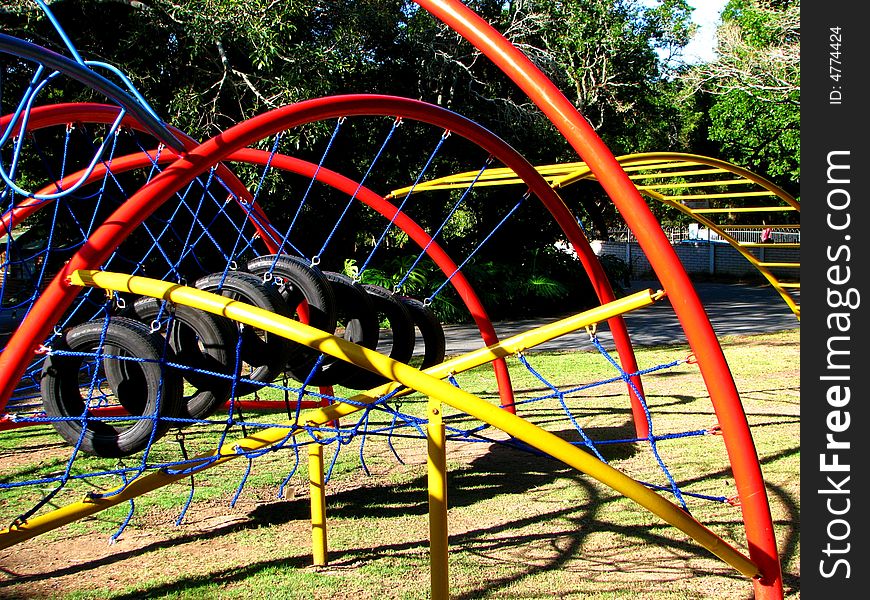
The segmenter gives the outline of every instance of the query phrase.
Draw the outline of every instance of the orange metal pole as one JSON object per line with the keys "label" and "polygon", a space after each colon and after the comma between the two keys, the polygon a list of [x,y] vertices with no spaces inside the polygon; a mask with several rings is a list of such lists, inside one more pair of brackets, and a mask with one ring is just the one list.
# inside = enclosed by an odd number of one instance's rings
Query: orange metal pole
{"label": "orange metal pole", "polygon": [[419,5],[443,21],[484,54],[522,89],[544,113],[589,166],[632,230],[668,295],[698,362],[720,424],[734,474],[743,513],[750,554],[763,576],[755,580],[756,598],[778,599],[783,597],[782,574],[768,501],[755,447],[736,387],[715,333],[693,286],[663,231],[636,188],[610,151],[585,119],[561,92],[525,55],[478,15],[458,0],[415,0]]}

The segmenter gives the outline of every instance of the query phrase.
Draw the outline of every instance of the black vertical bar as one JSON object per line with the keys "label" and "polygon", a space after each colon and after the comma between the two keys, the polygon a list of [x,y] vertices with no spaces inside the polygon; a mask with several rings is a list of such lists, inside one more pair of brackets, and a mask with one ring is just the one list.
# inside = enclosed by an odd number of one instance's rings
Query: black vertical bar
{"label": "black vertical bar", "polygon": [[801,274],[801,577],[799,585],[805,598],[866,597],[866,552],[868,548],[868,483],[870,479],[867,380],[862,376],[870,371],[870,346],[866,315],[870,300],[870,236],[868,215],[870,168],[868,160],[870,101],[866,85],[870,38],[862,2],[805,0],[802,6],[801,57],[801,203],[802,207]]}

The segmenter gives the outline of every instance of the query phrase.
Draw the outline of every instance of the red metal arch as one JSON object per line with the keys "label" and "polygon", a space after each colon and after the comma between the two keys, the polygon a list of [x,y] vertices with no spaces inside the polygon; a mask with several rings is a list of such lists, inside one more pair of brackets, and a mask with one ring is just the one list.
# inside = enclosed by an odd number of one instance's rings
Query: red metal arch
{"label": "red metal arch", "polygon": [[714,330],[691,282],[658,222],[625,172],[588,122],[556,86],[524,54],[477,14],[457,0],[415,0],[419,5],[442,21],[477,48],[508,76],[542,111],[589,166],[632,230],[667,293],[694,353],[719,421],[741,503],[750,555],[763,576],[754,581],[756,598],[778,599],[783,597],[782,576],[769,505],[756,450],[737,389]]}
{"label": "red metal arch", "polygon": [[[553,215],[576,249],[602,303],[612,301],[615,297],[604,272],[580,228],[554,190],[544,181],[533,167],[504,142],[478,125],[449,111],[420,102],[385,96],[347,96],[308,101],[302,105],[316,104],[320,111],[332,110],[321,116],[308,117],[284,127],[276,126],[276,131],[303,123],[337,116],[364,115],[399,114],[449,129],[471,140],[490,152],[510,167],[529,183],[530,191],[538,196]],[[456,281],[457,288],[470,310],[487,345],[498,340],[486,314],[467,282],[462,277]],[[627,372],[638,371],[627,330],[621,316],[609,321],[623,366]],[[247,149],[224,151],[220,139],[223,134],[210,140],[221,157],[215,160],[232,160],[232,154],[265,161],[268,155]],[[635,426],[639,437],[648,435],[648,423],[640,400],[629,385]],[[495,366],[503,404],[513,409],[513,400],[506,366],[500,360]],[[105,110],[86,105],[81,113],[91,119],[108,118],[115,109],[111,106]],[[328,177],[330,185],[341,185],[352,194],[357,185],[325,170],[322,177]],[[0,367],[11,353],[20,352],[17,336],[24,327],[24,322],[0,358]],[[34,126],[52,123],[50,106],[33,117]],[[157,207],[151,200],[141,201],[144,207],[137,215],[136,226]],[[310,177],[314,173],[300,161],[286,157],[278,163],[292,169],[307,169]],[[412,220],[402,220],[404,227],[417,228],[416,239],[428,244],[428,236]],[[253,120],[288,113],[294,107],[284,107]],[[167,174],[163,173],[135,196],[139,196]],[[642,389],[639,377],[635,377],[632,382],[638,390]],[[109,221],[116,221],[118,214],[124,211],[126,204],[111,217]],[[261,138],[243,137],[245,145]],[[374,203],[380,197],[373,193],[367,198]],[[444,253],[441,264],[451,264],[448,257]],[[29,340],[30,345],[39,344],[44,335],[35,340]],[[26,214],[27,206],[21,205],[19,216]],[[225,133],[245,128],[243,123]],[[395,213],[382,204],[390,217]],[[0,405],[5,405],[4,397],[0,395]],[[74,120],[71,115],[64,115],[66,119]],[[158,204],[166,200],[167,196],[159,199]],[[341,107],[329,108],[332,103]],[[247,190],[244,197],[249,197]]]}

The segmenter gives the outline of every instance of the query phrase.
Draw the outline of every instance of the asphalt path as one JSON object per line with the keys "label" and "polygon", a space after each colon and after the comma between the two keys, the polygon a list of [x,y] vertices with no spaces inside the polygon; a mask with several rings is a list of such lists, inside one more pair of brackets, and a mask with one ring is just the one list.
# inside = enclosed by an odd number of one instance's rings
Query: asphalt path
{"label": "asphalt path", "polygon": [[[800,322],[781,297],[771,286],[707,282],[696,282],[695,288],[717,336],[758,334],[799,328]],[[667,298],[651,306],[624,315],[630,338],[634,346],[645,346],[687,343],[686,336]],[[445,329],[448,356],[479,349],[483,345],[478,329],[473,325],[447,325]],[[588,333],[584,330],[561,337],[536,347],[535,351],[578,350],[593,349]],[[558,319],[559,317],[493,323],[497,334],[502,339]],[[613,348],[612,336],[605,322],[598,326],[598,338],[608,350]],[[629,293],[649,288],[655,291],[662,288],[659,281],[633,281]]]}

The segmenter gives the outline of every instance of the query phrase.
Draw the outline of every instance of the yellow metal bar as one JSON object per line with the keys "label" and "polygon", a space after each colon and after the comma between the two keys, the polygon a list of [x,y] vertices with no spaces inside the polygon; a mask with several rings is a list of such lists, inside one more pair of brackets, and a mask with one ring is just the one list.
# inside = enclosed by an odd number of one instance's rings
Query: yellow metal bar
{"label": "yellow metal bar", "polygon": [[773,284],[774,289],[777,291],[792,311],[798,320],[800,320],[800,307],[792,296],[788,290],[789,285],[784,285],[777,280]]}
{"label": "yellow metal bar", "polygon": [[769,242],[765,243],[759,242],[738,242],[739,246],[746,248],[765,248],[794,249],[800,249],[800,243],[782,242]]}
{"label": "yellow metal bar", "polygon": [[800,282],[780,282],[779,285],[784,288],[786,288],[795,289],[800,288]]}
{"label": "yellow metal bar", "polygon": [[[718,198],[727,199],[738,199],[748,197],[775,196],[775,193],[771,191],[754,191],[752,192],[743,192],[739,194],[729,193],[694,194],[682,195],[669,195],[668,198],[675,200],[683,200],[688,199],[692,200],[697,199],[714,199]],[[788,207],[793,210],[794,210],[794,207]]]}
{"label": "yellow metal bar", "polygon": [[759,262],[758,265],[763,267],[772,268],[787,268],[796,269],[800,268],[800,263],[794,262]]}
{"label": "yellow metal bar", "polygon": [[[291,319],[282,318],[261,309],[251,310],[250,305],[181,285],[148,278],[123,274],[92,270],[88,271],[75,271],[70,278],[70,284],[96,287],[165,299],[220,315],[270,331],[277,325],[284,326],[274,333],[299,341],[296,337],[302,330],[313,336],[310,342],[301,342],[312,347],[321,342],[327,345],[327,353],[335,351],[329,341],[339,338],[309,327],[300,329],[300,323]],[[509,356],[593,324],[606,321],[611,318],[652,304],[663,297],[663,292],[654,292],[647,289],[516,335],[489,346],[470,352],[427,369],[427,374],[440,378],[476,367],[496,359]],[[256,325],[244,319],[256,318]],[[395,380],[390,375],[386,374],[387,379]]]}
{"label": "yellow metal bar", "polygon": [[[690,208],[689,211],[694,214],[735,213],[766,212],[788,212],[798,210],[790,206],[763,206],[761,207],[742,207],[720,208]],[[691,196],[669,196],[668,198],[672,200],[682,200],[694,198],[699,199],[703,199],[704,195],[689,197]]]}
{"label": "yellow metal bar", "polygon": [[[728,172],[723,169],[715,169],[693,170],[661,172],[663,171],[647,172],[652,168],[689,168],[693,166],[698,166],[694,163],[668,163],[670,164],[639,166],[628,166],[623,168],[628,174],[630,179],[635,182],[647,179],[667,179],[675,177],[680,177],[688,175],[695,175],[721,173]],[[558,180],[553,187],[565,187],[583,179],[597,180],[588,168],[587,169],[583,171],[576,171]]]}
{"label": "yellow metal bar", "polygon": [[[728,180],[698,181],[670,183],[666,184],[655,184],[642,186],[638,186],[638,189],[668,189],[691,188],[713,187],[741,185],[756,185],[752,181],[744,179],[730,179]],[[739,192],[735,192],[735,195],[744,195]],[[669,174],[668,179],[674,176]]]}
{"label": "yellow metal bar", "polygon": [[[693,161],[677,161],[665,159],[653,159],[655,160],[635,161],[628,163],[621,163],[625,172],[640,171],[645,171],[653,169],[671,169],[698,166]],[[618,162],[621,159],[617,158]]]}
{"label": "yellow metal bar", "polygon": [[[723,173],[729,172],[727,170],[719,168],[711,168],[707,169],[702,169],[679,171],[674,171],[663,173],[645,173],[630,175],[630,179],[635,180],[658,178],[666,178],[681,177],[691,175],[703,175]],[[698,166],[694,163],[691,163],[691,165],[687,164],[681,166]]]}
{"label": "yellow metal bar", "polygon": [[[388,196],[395,198],[413,192],[464,188],[476,179],[475,187],[484,187],[496,185],[510,185],[523,183],[513,170],[505,167],[488,169],[482,174],[478,171],[467,171],[392,190]],[[590,175],[591,172],[585,162],[567,163],[534,167],[552,186],[559,187]],[[653,168],[669,169],[696,166],[696,163],[680,161],[649,160],[636,163],[624,169],[628,172],[646,170]],[[705,173],[723,172],[722,168],[709,170]],[[653,174],[652,177],[665,177],[674,175]]]}
{"label": "yellow metal bar", "polygon": [[[70,279],[71,283],[91,286],[166,299],[227,317],[238,322],[263,329],[372,371],[449,405],[499,429],[594,478],[631,499],[696,540],[701,545],[748,577],[758,575],[758,569],[752,561],[675,505],[631,478],[557,436],[515,415],[427,373],[378,353],[288,318],[225,297],[180,285],[147,278],[97,271],[77,271]],[[150,475],[132,482],[129,487],[156,489],[155,482]],[[111,499],[117,503],[118,494]],[[133,497],[125,493],[125,499]]]}
{"label": "yellow metal bar", "polygon": [[684,159],[691,159],[698,165],[704,165],[719,168],[755,182],[761,187],[772,192],[783,201],[795,207],[799,210],[799,203],[787,192],[766,179],[753,172],[733,164],[713,158],[704,156],[679,153],[647,153],[649,154],[626,155],[616,159],[622,164],[629,164],[637,158],[642,158],[650,155],[659,157],[666,156],[678,157]]}
{"label": "yellow metal bar", "polygon": [[[800,210],[800,204],[795,198],[771,182],[752,172],[724,161],[704,156],[681,153],[654,152],[619,156],[616,159],[635,184],[645,180],[672,180],[678,177],[724,174],[728,173],[740,178],[731,180],[699,181],[695,180],[685,183],[654,183],[650,185],[639,185],[638,189],[647,196],[675,207],[699,222],[711,226],[709,219],[704,219],[703,214],[756,213],[777,213]],[[586,163],[576,162],[535,167],[551,187],[560,189],[581,180],[596,180]],[[738,201],[745,197],[775,196],[788,207],[770,207],[690,209],[677,201],[694,200],[728,199]],[[753,183],[765,191],[755,191],[737,195],[733,192],[720,194],[699,194],[664,196],[659,190],[746,184]],[[418,191],[459,187],[457,181],[470,182],[476,176],[476,172],[471,171],[430,181],[418,187]],[[522,182],[510,169],[498,168],[480,178],[486,182],[477,182],[481,186],[517,184]],[[751,244],[742,244],[730,237],[726,240],[754,265],[749,252],[741,249],[755,247]],[[776,278],[762,267],[758,270],[776,287]],[[799,309],[790,297],[783,296],[795,314],[799,316]],[[787,224],[770,224],[770,228],[783,228],[792,226]],[[719,225],[710,227],[723,235]],[[798,244],[794,246],[779,246],[800,248]],[[405,193],[412,188],[403,188]]]}
{"label": "yellow metal bar", "polygon": [[288,318],[225,297],[180,285],[142,277],[96,271],[75,271],[69,282],[166,299],[225,316],[236,321],[274,333],[369,370],[413,389],[491,425],[581,471],[629,498],[693,538],[701,545],[748,577],[758,575],[758,569],[752,561],[677,506],[628,476],[557,436],[503,409],[431,375],[369,349]]}
{"label": "yellow metal bar", "polygon": [[319,443],[311,443],[309,447],[309,480],[311,515],[312,537],[312,561],[314,566],[325,566],[327,562],[327,554],[328,550],[327,541],[326,506],[326,498],[323,453],[323,445]]}
{"label": "yellow metal bar", "polygon": [[446,449],[446,432],[442,416],[442,403],[430,397],[428,402],[427,451],[430,557],[430,582],[431,590],[430,599],[435,600],[449,600],[448,530],[447,509],[447,472]]}
{"label": "yellow metal bar", "polygon": [[[654,191],[649,190],[642,192],[646,195],[691,216],[694,220],[718,233],[720,237],[728,243],[753,265],[775,288],[795,315],[800,319],[800,310],[795,300],[780,287],[777,277],[769,270],[758,265],[758,259],[746,248],[719,225],[705,216],[698,214],[699,210],[694,210],[674,201],[669,197]],[[720,211],[720,208],[713,211]]]}
{"label": "yellow metal bar", "polygon": [[[505,357],[585,327],[651,304],[663,295],[644,290],[613,302],[511,337],[492,345],[429,368],[425,372],[434,377],[443,378],[485,364],[497,357]],[[82,500],[29,519],[26,523],[14,525],[0,531],[0,550],[86,517],[184,478],[189,474],[170,474],[163,471],[157,471],[138,478],[110,497],[90,496]],[[194,458],[190,468],[206,469],[243,455],[241,452],[259,450],[298,434],[297,423],[289,421],[283,425],[267,428],[245,438],[226,443],[214,451],[201,454]],[[73,285],[101,287],[161,298],[184,286],[120,274],[95,271],[77,271],[69,278]],[[348,403],[338,403],[306,412],[300,421],[315,427],[329,423],[360,410],[366,405],[399,388],[400,384],[392,382],[353,396]],[[221,302],[215,302],[216,314],[220,314]]]}

